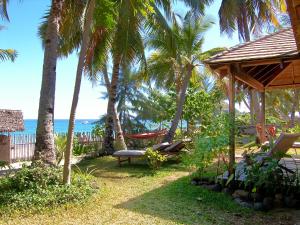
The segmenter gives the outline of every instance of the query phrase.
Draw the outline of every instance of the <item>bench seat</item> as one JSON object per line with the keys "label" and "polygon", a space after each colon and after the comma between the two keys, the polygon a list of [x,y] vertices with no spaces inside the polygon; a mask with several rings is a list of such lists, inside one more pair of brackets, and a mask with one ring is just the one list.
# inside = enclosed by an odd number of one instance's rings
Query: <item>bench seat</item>
{"label": "bench seat", "polygon": [[129,157],[127,156],[135,157],[135,156],[137,157],[145,155],[145,152],[147,151],[143,150],[121,150],[119,151],[115,151],[117,152],[113,153],[113,156],[120,157]]}
{"label": "bench seat", "polygon": [[[121,150],[119,151],[118,151],[114,153],[113,152],[113,157],[117,157],[118,158],[118,162],[119,166],[121,166],[121,162],[123,162],[128,161],[129,165],[131,162],[131,158],[138,157],[143,157],[145,155],[146,151],[147,150]],[[125,159],[120,159],[122,158],[127,158]]]}

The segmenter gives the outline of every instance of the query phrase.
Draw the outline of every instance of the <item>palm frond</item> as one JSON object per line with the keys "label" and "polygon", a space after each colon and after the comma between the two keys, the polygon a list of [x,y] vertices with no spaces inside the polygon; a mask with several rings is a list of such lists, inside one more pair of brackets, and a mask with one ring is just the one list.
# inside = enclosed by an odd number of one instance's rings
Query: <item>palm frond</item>
{"label": "palm frond", "polygon": [[11,60],[13,63],[14,61],[15,60],[17,56],[17,52],[15,50],[11,49],[0,49],[0,60],[2,61]]}
{"label": "palm frond", "polygon": [[9,21],[9,17],[8,13],[7,8],[9,1],[10,0],[0,0],[0,15],[2,18],[3,19],[4,19],[8,21]]}

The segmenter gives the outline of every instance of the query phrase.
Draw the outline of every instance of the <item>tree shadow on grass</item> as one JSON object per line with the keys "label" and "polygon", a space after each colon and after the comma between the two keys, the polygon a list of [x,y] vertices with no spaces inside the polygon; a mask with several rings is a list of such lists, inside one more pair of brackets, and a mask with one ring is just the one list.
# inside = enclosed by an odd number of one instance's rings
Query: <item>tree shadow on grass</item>
{"label": "tree shadow on grass", "polygon": [[[93,175],[97,177],[107,178],[114,179],[119,179],[131,177],[134,178],[139,178],[149,176],[153,176],[157,173],[148,167],[146,160],[140,159],[134,159],[131,164],[125,163],[119,166],[116,159],[112,157],[100,157],[95,159],[88,159],[84,160],[77,164],[81,171],[89,171],[94,170]],[[158,172],[161,172],[184,171],[186,170],[182,165],[175,162],[171,160],[171,161],[164,163],[162,167]]]}
{"label": "tree shadow on grass", "polygon": [[228,196],[222,193],[213,192],[190,184],[190,177],[183,177],[144,194],[131,199],[116,206],[118,208],[126,209],[137,213],[149,215],[161,218],[182,224],[253,224],[253,220],[257,224],[263,224],[268,220],[267,224],[274,224],[271,222],[274,218],[267,216],[239,206]]}

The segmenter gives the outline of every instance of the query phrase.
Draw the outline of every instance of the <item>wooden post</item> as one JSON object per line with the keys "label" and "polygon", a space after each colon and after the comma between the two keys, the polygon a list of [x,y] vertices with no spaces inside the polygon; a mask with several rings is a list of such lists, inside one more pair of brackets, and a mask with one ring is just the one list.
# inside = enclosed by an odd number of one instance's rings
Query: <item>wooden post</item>
{"label": "wooden post", "polygon": [[229,70],[229,121],[230,125],[229,142],[229,173],[230,175],[234,173],[235,155],[235,76],[230,67]]}
{"label": "wooden post", "polygon": [[265,120],[265,92],[262,92],[261,95],[261,105],[262,103],[261,110],[261,120],[262,134],[262,138],[261,142],[264,143],[266,140],[267,142],[266,135]]}

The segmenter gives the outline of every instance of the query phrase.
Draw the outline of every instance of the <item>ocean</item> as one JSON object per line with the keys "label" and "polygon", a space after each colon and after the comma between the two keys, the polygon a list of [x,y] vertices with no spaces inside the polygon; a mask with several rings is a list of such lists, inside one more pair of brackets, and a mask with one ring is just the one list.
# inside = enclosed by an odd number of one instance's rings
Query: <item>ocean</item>
{"label": "ocean", "polygon": [[[75,122],[75,132],[91,132],[93,127],[96,126],[92,123],[98,120],[96,119],[77,119]],[[25,119],[24,122],[25,130],[21,132],[15,132],[15,134],[35,134],[36,130],[37,122],[37,120],[33,119]],[[66,133],[68,129],[68,119],[58,119],[54,121],[54,127],[55,133]]]}

